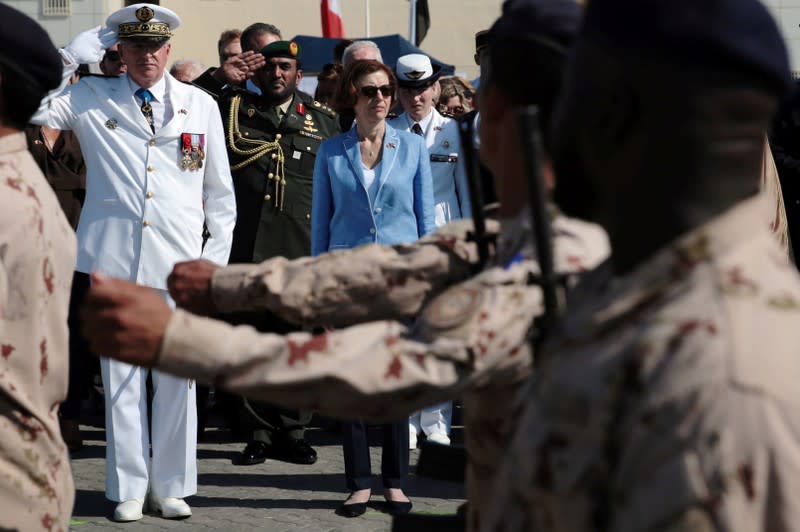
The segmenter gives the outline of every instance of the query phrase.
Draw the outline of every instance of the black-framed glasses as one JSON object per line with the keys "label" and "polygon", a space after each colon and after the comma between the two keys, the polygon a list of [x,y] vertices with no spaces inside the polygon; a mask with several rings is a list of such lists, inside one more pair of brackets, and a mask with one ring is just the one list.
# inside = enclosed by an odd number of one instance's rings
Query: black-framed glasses
{"label": "black-framed glasses", "polygon": [[120,53],[114,50],[105,51],[104,60],[115,61],[119,61],[120,59]]}
{"label": "black-framed glasses", "polygon": [[388,84],[380,86],[366,85],[358,88],[359,93],[367,98],[371,99],[375,97],[379,91],[384,98],[389,98],[394,94],[395,88],[393,85]]}

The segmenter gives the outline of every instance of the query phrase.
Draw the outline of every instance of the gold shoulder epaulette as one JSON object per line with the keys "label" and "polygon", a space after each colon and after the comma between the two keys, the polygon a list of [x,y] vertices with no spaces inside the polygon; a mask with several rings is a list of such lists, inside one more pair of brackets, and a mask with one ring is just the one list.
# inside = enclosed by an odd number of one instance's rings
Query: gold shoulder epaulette
{"label": "gold shoulder epaulette", "polygon": [[332,118],[337,118],[337,113],[327,105],[316,100],[314,100],[311,106],[312,108],[325,114]]}

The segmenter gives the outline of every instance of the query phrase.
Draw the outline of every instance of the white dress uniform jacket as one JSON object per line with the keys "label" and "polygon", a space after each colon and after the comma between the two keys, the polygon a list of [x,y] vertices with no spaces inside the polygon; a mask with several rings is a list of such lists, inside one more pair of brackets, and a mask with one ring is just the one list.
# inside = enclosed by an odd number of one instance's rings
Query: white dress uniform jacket
{"label": "white dress uniform jacket", "polygon": [[[165,72],[166,90],[172,109],[172,118],[153,134],[143,115],[125,75],[115,78],[88,77],[68,87],[57,96],[44,102],[32,122],[64,130],[74,130],[81,144],[87,168],[86,198],[77,232],[78,248],[77,270],[83,272],[97,271],[159,289],[166,289],[166,278],[176,262],[201,256],[217,264],[227,264],[236,214],[233,187],[224,140],[224,131],[216,103],[203,91],[182,83]],[[205,158],[200,169],[182,169],[182,135],[186,133],[202,135]],[[203,249],[202,238],[204,222],[211,236]]]}
{"label": "white dress uniform jacket", "polygon": [[[436,109],[432,109],[430,115],[419,122],[423,130],[429,154],[434,186],[435,220],[436,227],[440,227],[453,220],[472,216],[467,178],[463,159],[457,121],[441,115]],[[410,132],[415,122],[406,112],[389,122],[394,128]]]}

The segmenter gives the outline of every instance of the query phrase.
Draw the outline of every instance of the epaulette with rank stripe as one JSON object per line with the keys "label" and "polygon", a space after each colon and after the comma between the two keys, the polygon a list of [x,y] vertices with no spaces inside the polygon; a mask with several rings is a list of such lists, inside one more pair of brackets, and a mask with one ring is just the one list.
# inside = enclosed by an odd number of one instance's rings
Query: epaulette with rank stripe
{"label": "epaulette with rank stripe", "polygon": [[331,118],[335,118],[337,115],[336,111],[335,111],[328,106],[316,100],[314,100],[310,107],[327,115],[331,117]]}

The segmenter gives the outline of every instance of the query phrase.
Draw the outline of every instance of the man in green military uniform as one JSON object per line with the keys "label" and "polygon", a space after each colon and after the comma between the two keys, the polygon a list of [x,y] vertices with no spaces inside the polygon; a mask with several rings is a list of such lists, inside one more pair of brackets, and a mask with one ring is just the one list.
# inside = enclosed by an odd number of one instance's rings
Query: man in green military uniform
{"label": "man in green military uniform", "polygon": [[[296,90],[302,77],[300,45],[289,41],[275,41],[260,50],[267,64],[254,73],[252,81],[262,94],[231,86],[220,95],[219,103],[226,129],[226,140],[235,189],[238,215],[230,259],[231,263],[255,263],[278,256],[292,259],[310,254],[310,225],[312,193],[312,177],[316,154],[322,141],[341,132],[334,111]],[[266,404],[236,398],[231,401],[227,413],[234,416],[234,421],[251,439],[244,451],[233,460],[237,465],[250,465],[264,462],[267,457],[303,464],[316,462],[316,452],[304,441],[303,432],[312,414],[284,411]],[[260,330],[286,333],[295,327],[268,313],[244,313],[224,316],[227,322],[251,324]]]}

